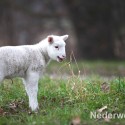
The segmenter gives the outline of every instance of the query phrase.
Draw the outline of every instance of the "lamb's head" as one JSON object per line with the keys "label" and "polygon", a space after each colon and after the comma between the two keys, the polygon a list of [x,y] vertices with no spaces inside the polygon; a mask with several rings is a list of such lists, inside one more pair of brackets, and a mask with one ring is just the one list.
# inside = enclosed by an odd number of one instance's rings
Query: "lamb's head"
{"label": "lamb's head", "polygon": [[50,58],[50,59],[55,60],[57,60],[59,62],[63,61],[66,57],[65,47],[66,45],[65,41],[68,37],[68,35],[60,36],[51,35],[47,37],[48,42],[49,44],[48,45],[48,49],[47,47],[48,54]]}

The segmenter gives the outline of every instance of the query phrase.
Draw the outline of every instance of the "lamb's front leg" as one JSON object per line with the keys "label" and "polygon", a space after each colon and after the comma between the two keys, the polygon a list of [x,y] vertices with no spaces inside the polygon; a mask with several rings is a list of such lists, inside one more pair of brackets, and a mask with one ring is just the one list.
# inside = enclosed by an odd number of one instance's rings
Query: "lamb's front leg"
{"label": "lamb's front leg", "polygon": [[24,80],[24,83],[27,94],[29,98],[29,107],[30,107],[32,111],[37,111],[38,109],[39,108],[37,99],[38,87],[39,74],[35,72],[29,72]]}

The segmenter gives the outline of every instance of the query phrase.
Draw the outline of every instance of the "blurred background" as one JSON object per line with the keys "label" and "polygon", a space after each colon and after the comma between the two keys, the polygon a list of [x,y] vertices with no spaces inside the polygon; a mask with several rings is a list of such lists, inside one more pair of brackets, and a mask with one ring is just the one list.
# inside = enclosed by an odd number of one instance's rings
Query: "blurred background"
{"label": "blurred background", "polygon": [[69,38],[67,42],[67,52],[69,57],[73,50],[76,59],[93,59],[118,60],[125,59],[125,0],[0,0],[0,46],[10,45],[14,45],[33,44],[38,42],[42,39],[51,34],[60,35],[69,34]]}

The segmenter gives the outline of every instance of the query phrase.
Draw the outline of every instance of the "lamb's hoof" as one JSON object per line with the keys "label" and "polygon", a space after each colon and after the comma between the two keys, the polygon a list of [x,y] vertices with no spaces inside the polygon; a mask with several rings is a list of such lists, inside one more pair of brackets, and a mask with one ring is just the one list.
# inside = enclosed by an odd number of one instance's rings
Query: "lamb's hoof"
{"label": "lamb's hoof", "polygon": [[36,114],[40,113],[39,112],[39,108],[36,108],[33,112]]}
{"label": "lamb's hoof", "polygon": [[34,114],[38,114],[39,112],[39,107],[37,108],[34,110],[33,111],[30,107],[30,111],[28,113],[29,115]]}

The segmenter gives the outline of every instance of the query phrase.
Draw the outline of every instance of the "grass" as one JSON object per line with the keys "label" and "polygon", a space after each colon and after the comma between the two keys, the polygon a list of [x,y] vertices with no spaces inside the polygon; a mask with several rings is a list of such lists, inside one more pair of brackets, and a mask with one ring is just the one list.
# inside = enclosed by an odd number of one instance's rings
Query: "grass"
{"label": "grass", "polygon": [[[124,62],[111,63],[112,65],[108,62],[109,63],[99,61],[98,63],[94,62],[86,62],[82,63],[82,62],[78,63],[79,67],[74,64],[65,63],[58,67],[57,63],[55,64],[51,64],[47,70],[47,72],[55,74],[52,78],[47,75],[42,78],[39,82],[39,91],[38,96],[39,104],[40,108],[38,113],[31,113],[28,107],[28,99],[26,95],[22,81],[18,78],[13,79],[13,85],[11,80],[4,80],[3,84],[1,84],[0,91],[0,125],[13,125],[17,124],[34,125],[70,125],[74,120],[78,121],[78,119],[82,120],[80,125],[101,125],[99,124],[105,125],[109,124],[110,125],[121,125],[125,123],[125,118],[121,119],[108,119],[108,121],[105,119],[98,119],[90,118],[90,112],[95,111],[102,108],[102,107],[107,106],[107,108],[100,113],[106,112],[114,114],[115,113],[125,113],[125,78],[119,75],[112,78],[111,79],[100,76],[97,70],[95,72],[95,67],[98,67],[98,65],[105,67],[110,67],[110,71],[113,72],[114,68],[118,71],[120,71],[118,67],[123,65]],[[82,72],[80,69],[84,66],[84,70],[88,70],[92,69],[95,73],[87,74],[85,78],[82,77],[86,71]],[[65,78],[61,77],[63,73],[67,73]],[[79,73],[79,69],[81,71],[82,74]],[[76,125],[73,122],[72,125]]]}
{"label": "grass", "polygon": [[[74,63],[72,63],[72,69],[77,76],[78,72],[78,68],[80,71],[82,76],[83,74],[85,77],[85,75],[89,76],[87,75],[99,74],[99,75],[108,77],[113,75],[114,76],[125,76],[125,62],[123,61],[108,61],[98,60],[92,61],[88,61],[84,60],[86,61],[79,61],[78,64]],[[65,74],[70,74],[71,76],[71,72],[69,72],[69,68],[66,67],[66,63],[64,63],[64,66],[63,64],[61,68],[59,63],[52,62],[48,67],[47,73],[49,72],[50,74],[54,74],[56,70],[57,71],[59,72],[57,73],[62,75]],[[60,70],[57,70],[58,69]]]}

